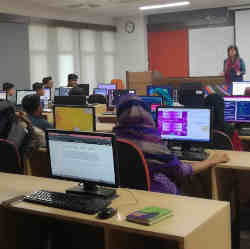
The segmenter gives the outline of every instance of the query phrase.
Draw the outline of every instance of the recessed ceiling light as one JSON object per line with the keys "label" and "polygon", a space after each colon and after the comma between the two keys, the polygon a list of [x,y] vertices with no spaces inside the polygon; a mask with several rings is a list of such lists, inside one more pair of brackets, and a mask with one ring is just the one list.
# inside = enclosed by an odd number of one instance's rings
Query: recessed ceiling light
{"label": "recessed ceiling light", "polygon": [[191,3],[188,1],[182,1],[184,2],[179,2],[167,4],[157,5],[145,6],[138,8],[141,10],[149,10],[154,9],[167,8],[176,7],[188,5]]}

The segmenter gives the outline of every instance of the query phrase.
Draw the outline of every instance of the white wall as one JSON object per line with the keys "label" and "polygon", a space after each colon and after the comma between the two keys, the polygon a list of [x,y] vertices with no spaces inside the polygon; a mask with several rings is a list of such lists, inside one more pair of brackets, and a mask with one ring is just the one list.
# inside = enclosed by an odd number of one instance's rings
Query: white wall
{"label": "white wall", "polygon": [[237,11],[235,15],[235,31],[236,45],[238,46],[240,54],[246,64],[246,74],[244,78],[244,80],[250,80],[250,55],[249,51],[250,37],[249,27],[250,19],[250,10],[246,10],[242,11]]}
{"label": "white wall", "polygon": [[[116,39],[116,77],[121,79],[126,83],[126,76],[125,72],[130,71],[134,72],[147,71],[148,69],[148,54],[147,37],[146,18],[142,16],[135,16],[131,17],[121,18],[114,20],[117,28]],[[135,29],[133,33],[127,33],[125,30],[125,25],[127,21],[133,21],[135,24]]]}
{"label": "white wall", "polygon": [[218,27],[214,28],[190,29],[189,32],[189,72],[190,76],[216,76],[220,75],[223,71],[223,63],[227,56],[227,50],[228,46],[234,44],[234,27]]}
{"label": "white wall", "polygon": [[106,17],[102,16],[98,17],[89,17],[83,14],[83,10],[79,9],[80,10],[73,9],[75,10],[62,9],[51,7],[47,7],[41,4],[37,0],[35,4],[29,0],[0,0],[1,4],[0,5],[0,13],[5,13],[21,15],[28,16],[46,18],[62,20],[69,21],[83,22],[97,24],[110,25],[114,25],[113,19],[110,17]]}

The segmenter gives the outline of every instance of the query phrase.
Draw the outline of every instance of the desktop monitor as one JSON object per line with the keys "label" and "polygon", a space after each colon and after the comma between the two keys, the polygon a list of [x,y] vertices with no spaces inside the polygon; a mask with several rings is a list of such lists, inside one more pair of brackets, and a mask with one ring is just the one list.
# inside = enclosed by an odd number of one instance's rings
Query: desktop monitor
{"label": "desktop monitor", "polygon": [[6,100],[5,101],[7,100],[7,92],[2,90],[0,90],[0,101]]}
{"label": "desktop monitor", "polygon": [[112,110],[118,105],[120,101],[120,97],[126,95],[136,95],[136,90],[132,89],[125,89],[121,90],[115,89],[117,90],[108,90],[107,105],[107,110]]}
{"label": "desktop monitor", "polygon": [[69,96],[69,93],[72,88],[73,87],[60,87],[59,90],[59,96]]}
{"label": "desktop monitor", "polygon": [[103,88],[94,88],[93,93],[95,96],[97,94],[102,95],[106,97],[107,95],[107,89]]}
{"label": "desktop monitor", "polygon": [[236,96],[228,96],[224,97],[224,119],[226,122],[243,123],[250,123],[250,97]]}
{"label": "desktop monitor", "polygon": [[244,81],[242,82],[233,82],[232,85],[232,95],[235,96],[244,96],[245,94],[245,90],[248,88],[250,88],[250,81]]}
{"label": "desktop monitor", "polygon": [[93,107],[81,106],[73,106],[55,105],[54,108],[54,116],[55,128],[57,129],[71,131],[95,131],[96,127],[95,112],[95,108]]}
{"label": "desktop monitor", "polygon": [[82,89],[83,91],[83,95],[88,96],[89,96],[89,84],[78,84],[78,87]]}
{"label": "desktop monitor", "polygon": [[20,105],[18,106],[22,105],[22,101],[25,96],[27,95],[36,94],[36,91],[30,90],[16,90],[16,105]]}
{"label": "desktop monitor", "polygon": [[163,97],[161,96],[139,96],[141,100],[143,100],[145,104],[148,111],[149,112],[151,113],[154,120],[155,122],[156,120],[156,113],[157,107],[158,107],[162,106],[163,102]]}
{"label": "desktop monitor", "polygon": [[114,84],[109,84],[99,83],[98,86],[98,88],[110,90],[115,90],[116,89],[116,85]]}
{"label": "desktop monitor", "polygon": [[46,138],[48,147],[51,172],[51,176],[55,178],[76,181],[82,183],[78,187],[71,189],[65,192],[82,194],[88,194],[108,196],[112,195],[116,192],[112,189],[97,187],[98,186],[119,187],[119,178],[116,147],[115,144],[115,135],[113,134],[98,133],[65,131],[55,130],[46,130]]}
{"label": "desktop monitor", "polygon": [[41,99],[44,100],[45,100],[45,99],[50,101],[51,99],[51,89],[49,88],[44,88],[44,96],[41,96]]}
{"label": "desktop monitor", "polygon": [[147,96],[159,96],[163,97],[163,104],[168,106],[171,105],[172,105],[172,87],[168,85],[169,86],[159,86],[149,85],[151,86],[147,86]]}
{"label": "desktop monitor", "polygon": [[210,143],[212,140],[212,113],[211,109],[205,108],[197,108],[175,107],[158,107],[157,110],[157,124],[158,130],[163,140],[171,140],[176,142],[180,142],[199,143]]}

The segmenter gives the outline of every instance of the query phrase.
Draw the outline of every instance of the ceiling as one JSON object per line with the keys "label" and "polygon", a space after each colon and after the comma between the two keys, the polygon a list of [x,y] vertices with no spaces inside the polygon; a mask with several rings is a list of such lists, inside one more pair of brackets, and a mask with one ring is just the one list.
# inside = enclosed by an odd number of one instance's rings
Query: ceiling
{"label": "ceiling", "polygon": [[[146,5],[161,4],[171,3],[183,0],[22,0],[38,7],[48,7],[52,9],[58,9],[71,12],[79,15],[80,14],[87,16],[105,16],[112,17],[131,16],[140,13],[138,7]],[[147,11],[142,13],[146,15],[161,13],[189,10],[211,8],[224,7],[244,5],[250,4],[250,0],[189,0],[192,4],[188,6],[154,11]]]}

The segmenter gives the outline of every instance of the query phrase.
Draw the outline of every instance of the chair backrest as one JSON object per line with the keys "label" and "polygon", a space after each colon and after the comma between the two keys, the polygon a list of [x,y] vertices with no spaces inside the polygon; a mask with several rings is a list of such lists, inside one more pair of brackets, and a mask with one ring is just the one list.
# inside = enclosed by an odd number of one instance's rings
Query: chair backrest
{"label": "chair backrest", "polygon": [[4,139],[0,139],[1,163],[2,161],[0,168],[0,172],[9,173],[22,173],[21,158],[18,150],[15,144],[9,141]]}
{"label": "chair backrest", "polygon": [[231,138],[226,134],[223,132],[218,130],[214,130],[213,133],[213,137],[214,141],[213,145],[213,149],[226,150],[233,150],[233,146]]}
{"label": "chair backrest", "polygon": [[113,79],[111,82],[111,84],[115,84],[116,85],[116,89],[122,89],[120,90],[124,89],[123,81],[119,79]]}
{"label": "chair backrest", "polygon": [[133,143],[127,140],[123,139],[117,139],[118,162],[119,166],[120,183],[121,187],[136,189],[150,191],[150,186],[151,184],[149,172],[148,165],[144,157],[142,150]]}
{"label": "chair backrest", "polygon": [[246,96],[250,96],[250,87],[246,87],[245,90],[244,95]]}

